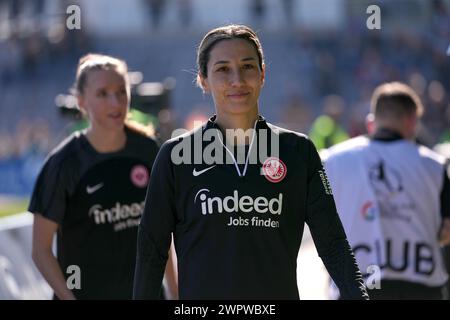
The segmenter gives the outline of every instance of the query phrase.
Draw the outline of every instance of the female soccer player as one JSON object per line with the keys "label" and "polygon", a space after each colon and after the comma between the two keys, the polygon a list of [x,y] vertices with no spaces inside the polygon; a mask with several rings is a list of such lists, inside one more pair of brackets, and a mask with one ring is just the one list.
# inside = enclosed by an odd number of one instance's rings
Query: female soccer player
{"label": "female soccer player", "polygon": [[200,44],[197,57],[199,86],[213,97],[216,113],[203,127],[170,140],[163,145],[154,164],[144,211],[138,234],[138,251],[134,289],[134,298],[158,298],[172,232],[174,236],[178,262],[180,299],[299,299],[296,277],[297,259],[305,222],[309,225],[316,247],[330,274],[340,290],[343,298],[352,299],[368,298],[362,279],[338,216],[331,191],[315,147],[306,136],[271,125],[259,114],[258,101],[265,77],[265,69],[262,46],[255,32],[248,27],[240,25],[230,25],[209,31]]}
{"label": "female soccer player", "polygon": [[[146,189],[150,170],[158,150],[156,142],[139,125],[126,121],[130,98],[130,88],[127,76],[127,66],[124,61],[105,55],[89,54],[80,59],[76,76],[75,91],[80,109],[89,118],[90,126],[84,131],[73,134],[51,152],[37,180],[29,208],[34,215],[33,236],[33,259],[36,265],[59,299],[132,299],[132,287],[136,255],[137,228],[143,209]],[[52,252],[52,240],[57,232],[57,260]]]}

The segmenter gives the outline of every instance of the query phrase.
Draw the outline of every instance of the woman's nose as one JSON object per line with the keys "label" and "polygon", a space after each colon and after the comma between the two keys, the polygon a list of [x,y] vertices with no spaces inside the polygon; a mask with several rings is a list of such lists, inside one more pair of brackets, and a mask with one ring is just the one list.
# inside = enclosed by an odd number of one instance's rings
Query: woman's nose
{"label": "woman's nose", "polygon": [[230,84],[233,85],[240,85],[244,82],[243,73],[239,70],[235,70],[237,71],[233,71],[230,76]]}
{"label": "woman's nose", "polygon": [[119,95],[113,94],[109,96],[109,102],[111,106],[117,107],[121,106],[121,99]]}

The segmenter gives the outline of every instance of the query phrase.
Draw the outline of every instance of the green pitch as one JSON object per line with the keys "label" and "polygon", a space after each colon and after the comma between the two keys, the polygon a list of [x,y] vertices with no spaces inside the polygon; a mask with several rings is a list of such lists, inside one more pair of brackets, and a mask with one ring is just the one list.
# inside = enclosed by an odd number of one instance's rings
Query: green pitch
{"label": "green pitch", "polygon": [[6,216],[24,212],[25,211],[26,211],[29,203],[29,199],[27,198],[12,198],[4,197],[0,196],[0,218]]}

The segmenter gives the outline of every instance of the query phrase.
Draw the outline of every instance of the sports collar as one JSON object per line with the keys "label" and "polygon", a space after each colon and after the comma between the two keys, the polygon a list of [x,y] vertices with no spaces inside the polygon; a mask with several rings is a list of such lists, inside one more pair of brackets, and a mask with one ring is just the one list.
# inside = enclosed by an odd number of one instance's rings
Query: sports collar
{"label": "sports collar", "polygon": [[[212,115],[208,120],[205,126],[205,129],[214,128],[221,129],[217,123],[216,120],[217,115]],[[267,123],[265,119],[262,115],[258,115],[258,117],[256,121],[256,129],[267,128]]]}
{"label": "sports collar", "polygon": [[384,128],[380,128],[373,136],[372,139],[377,141],[381,141],[390,142],[404,139],[399,132],[396,131],[391,129]]}
{"label": "sports collar", "polygon": [[[224,143],[219,133],[218,138],[221,144],[222,144],[226,151],[231,157],[235,166],[237,173],[239,177],[245,177],[247,171],[249,160],[250,155],[255,138],[256,134],[256,131],[264,127],[267,127],[267,124],[264,118],[259,114],[258,117],[254,124],[253,130],[254,129],[252,137],[249,148],[247,154],[244,168],[242,172],[241,171],[233,154]],[[208,121],[205,126],[205,130],[213,128],[217,129],[220,133],[220,128],[216,122],[216,115],[213,115]]]}

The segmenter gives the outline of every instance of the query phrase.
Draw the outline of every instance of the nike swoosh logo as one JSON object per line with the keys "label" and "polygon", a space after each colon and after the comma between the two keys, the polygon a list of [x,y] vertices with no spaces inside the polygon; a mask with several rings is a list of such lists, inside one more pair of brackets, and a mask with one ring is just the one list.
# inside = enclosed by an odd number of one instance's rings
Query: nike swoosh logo
{"label": "nike swoosh logo", "polygon": [[86,187],[86,192],[89,194],[91,194],[95,192],[104,186],[104,183],[100,183],[96,185],[91,187],[89,186]]}
{"label": "nike swoosh logo", "polygon": [[194,177],[198,176],[211,169],[215,167],[216,165],[209,167],[205,169],[198,171],[197,172],[195,168],[194,168],[192,173]]}

